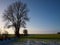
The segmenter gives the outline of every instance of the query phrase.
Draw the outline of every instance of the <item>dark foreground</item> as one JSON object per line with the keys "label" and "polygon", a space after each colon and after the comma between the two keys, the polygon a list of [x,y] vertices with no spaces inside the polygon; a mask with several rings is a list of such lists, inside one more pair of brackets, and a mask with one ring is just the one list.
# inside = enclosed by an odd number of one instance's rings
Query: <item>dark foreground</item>
{"label": "dark foreground", "polygon": [[13,38],[13,35],[10,35],[12,36],[8,35],[9,36],[11,36],[5,40],[4,38],[4,40],[0,40],[0,45],[60,45],[60,34],[44,34],[42,35],[38,34],[40,35],[34,34],[36,35],[23,36],[20,38]]}
{"label": "dark foreground", "polygon": [[2,41],[0,41],[0,45],[60,45],[60,40],[56,39],[55,40],[53,39],[25,39],[20,41],[16,41],[16,39],[11,39],[10,41],[8,40],[4,41],[6,40]]}

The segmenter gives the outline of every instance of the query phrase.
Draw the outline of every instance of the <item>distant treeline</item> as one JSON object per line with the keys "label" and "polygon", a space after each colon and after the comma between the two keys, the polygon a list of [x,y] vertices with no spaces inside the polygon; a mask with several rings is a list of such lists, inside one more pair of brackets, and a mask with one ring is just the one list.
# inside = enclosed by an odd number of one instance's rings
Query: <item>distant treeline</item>
{"label": "distant treeline", "polygon": [[60,34],[60,32],[56,33],[59,34]]}

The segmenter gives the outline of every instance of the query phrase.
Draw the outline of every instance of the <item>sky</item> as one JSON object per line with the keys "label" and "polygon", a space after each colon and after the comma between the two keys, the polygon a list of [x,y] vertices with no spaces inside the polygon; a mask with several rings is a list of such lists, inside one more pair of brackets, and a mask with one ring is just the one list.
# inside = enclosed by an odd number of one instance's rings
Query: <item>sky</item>
{"label": "sky", "polygon": [[[28,15],[30,19],[29,23],[28,21],[26,26],[27,28],[25,29],[27,29],[29,34],[50,34],[54,33],[54,34],[58,32],[60,32],[60,0],[20,0],[24,3],[26,3],[29,10]],[[0,29],[3,30],[1,31],[6,30],[10,33],[14,33],[14,32],[13,28],[8,29],[4,28],[5,22],[3,20],[2,16],[4,12],[4,10],[6,10],[9,5],[17,1],[21,1],[19,0],[0,0]],[[20,33],[23,33],[23,29],[21,27]]]}

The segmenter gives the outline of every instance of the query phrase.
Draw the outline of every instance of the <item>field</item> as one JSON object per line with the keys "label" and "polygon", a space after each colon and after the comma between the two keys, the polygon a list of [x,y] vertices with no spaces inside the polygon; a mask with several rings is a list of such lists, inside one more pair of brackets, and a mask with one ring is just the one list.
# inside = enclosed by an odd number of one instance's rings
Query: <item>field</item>
{"label": "field", "polygon": [[[23,38],[35,39],[60,39],[60,34],[28,34],[28,36],[23,36],[23,35],[22,33],[20,37]],[[8,34],[7,37],[10,38],[14,38],[16,36],[13,34]],[[2,38],[1,34],[0,36],[0,40]],[[4,36],[3,35],[3,37],[4,37]]]}
{"label": "field", "polygon": [[[60,45],[60,34],[29,34],[28,36],[24,36],[20,38],[16,41],[17,42],[13,44],[16,44],[21,45],[19,44],[24,45],[24,44],[29,45]],[[19,42],[21,43],[18,43]]]}
{"label": "field", "polygon": [[[60,45],[60,34],[30,34],[28,36],[25,36],[22,34],[20,35],[20,38],[15,38],[15,35],[14,34],[9,34],[9,35],[8,34],[6,38],[7,40],[4,40],[5,38],[3,38],[3,41],[0,41],[0,45],[7,45],[8,44],[8,45]],[[0,35],[0,40],[2,39],[2,36]],[[8,43],[9,41],[10,43]],[[4,37],[4,36],[3,36]]]}
{"label": "field", "polygon": [[60,39],[60,34],[31,34],[27,36],[23,36],[23,38],[27,38],[36,39]]}

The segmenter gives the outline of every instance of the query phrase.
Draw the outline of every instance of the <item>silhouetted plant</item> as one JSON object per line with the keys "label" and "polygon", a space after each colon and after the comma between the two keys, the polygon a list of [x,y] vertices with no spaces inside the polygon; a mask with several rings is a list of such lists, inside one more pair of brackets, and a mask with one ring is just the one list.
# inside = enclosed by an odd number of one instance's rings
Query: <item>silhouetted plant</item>
{"label": "silhouetted plant", "polygon": [[1,35],[1,29],[0,31],[0,37]]}
{"label": "silhouetted plant", "polygon": [[60,32],[57,33],[60,34]]}
{"label": "silhouetted plant", "polygon": [[25,37],[26,35],[27,37],[28,33],[27,29],[24,29],[23,31]]}
{"label": "silhouetted plant", "polygon": [[6,30],[2,35],[3,39],[7,39],[8,37],[8,32]]}
{"label": "silhouetted plant", "polygon": [[0,40],[2,40],[1,29],[0,30]]}
{"label": "silhouetted plant", "polygon": [[27,5],[24,3],[20,2],[16,2],[14,3],[7,8],[7,10],[5,10],[3,17],[5,22],[6,20],[7,24],[6,25],[9,29],[11,26],[15,28],[15,34],[18,38],[19,36],[19,31],[21,27],[25,27],[26,23],[26,21],[29,21],[29,19],[27,15],[28,9],[27,10]]}

